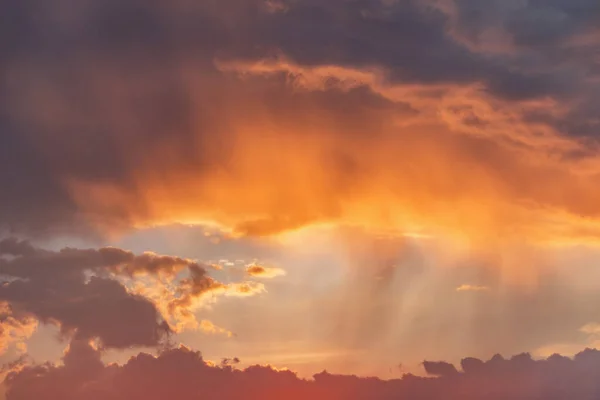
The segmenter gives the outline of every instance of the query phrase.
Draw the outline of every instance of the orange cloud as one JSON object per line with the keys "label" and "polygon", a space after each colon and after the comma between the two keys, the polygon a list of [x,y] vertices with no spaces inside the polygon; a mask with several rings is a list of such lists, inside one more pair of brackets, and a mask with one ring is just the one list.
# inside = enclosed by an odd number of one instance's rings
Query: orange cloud
{"label": "orange cloud", "polygon": [[10,346],[14,346],[18,353],[26,353],[27,347],[25,342],[37,329],[38,325],[38,321],[30,316],[15,316],[11,311],[8,303],[4,302],[0,302],[0,320],[1,324],[0,329],[0,355],[6,352]]}
{"label": "orange cloud", "polygon": [[[141,35],[108,41],[105,48],[83,27],[92,26],[82,5],[62,30],[71,32],[87,45],[61,48],[68,60],[50,69],[17,57],[8,63],[7,114],[16,133],[8,140],[24,158],[14,158],[3,170],[44,172],[25,189],[9,184],[2,216],[13,229],[39,233],[85,229],[101,234],[124,231],[136,226],[214,221],[241,235],[272,235],[318,223],[336,223],[457,237],[479,245],[502,242],[568,243],[597,242],[600,235],[598,175],[600,164],[595,143],[575,133],[594,131],[593,107],[596,101],[595,80],[581,72],[593,69],[589,59],[580,57],[554,71],[545,63],[519,64],[529,54],[516,45],[492,58],[483,47],[467,46],[453,24],[462,10],[445,7],[423,9],[416,1],[389,6],[379,2],[370,10],[357,9],[359,3],[343,2],[334,6],[314,5],[334,23],[314,22],[332,40],[327,46],[313,34],[294,41],[283,27],[305,26],[306,2],[251,2],[247,6],[252,12],[239,12],[239,4],[234,0],[219,6],[176,1],[166,9],[145,6],[151,26],[170,27],[171,35],[144,35],[145,25],[130,24]],[[186,23],[189,15],[212,21],[210,31],[214,40],[190,46],[190,38],[199,36]],[[402,44],[374,28],[385,20],[401,32]],[[54,52],[31,48],[17,54],[36,54],[42,59]],[[105,11],[114,18],[124,14],[117,3]],[[349,35],[363,37],[356,49],[346,44]],[[50,15],[46,23],[50,27],[63,19]],[[264,36],[262,26],[270,26],[275,34]],[[51,72],[70,77],[66,85]],[[497,23],[494,29],[513,28],[511,24]],[[537,14],[530,4],[523,13]],[[505,14],[487,16],[502,19]]]}
{"label": "orange cloud", "polygon": [[[189,157],[182,157],[174,150],[183,144],[177,138],[164,140],[167,146],[149,150],[131,176],[131,185],[92,182],[74,178],[67,181],[75,201],[94,223],[95,216],[114,215],[114,210],[127,218],[124,223],[142,226],[180,222],[215,221],[243,235],[270,235],[316,223],[331,222],[462,237],[481,242],[507,240],[556,243],[590,241],[595,242],[600,235],[597,203],[600,198],[595,175],[600,163],[594,156],[575,161],[567,155],[585,150],[584,144],[522,120],[522,108],[555,109],[551,103],[541,101],[515,106],[484,94],[476,86],[436,88],[443,94],[432,99],[426,86],[387,85],[373,73],[334,67],[307,69],[284,63],[264,67],[237,65],[222,73],[231,77],[231,87],[202,87],[203,77],[187,77],[190,95],[199,106],[204,100],[201,93],[214,90],[222,95],[218,122],[227,121],[229,135],[220,139],[198,135],[188,149]],[[275,80],[281,70],[294,76],[294,84],[275,82],[276,92],[261,80]],[[208,148],[213,154],[206,169],[197,164]],[[342,100],[345,108],[340,111],[330,104]],[[201,129],[201,121],[191,121],[192,131]],[[157,157],[163,160],[159,169],[151,161]],[[400,98],[416,110],[408,113]],[[256,102],[261,95],[268,100]]]}
{"label": "orange cloud", "polygon": [[199,326],[202,331],[207,333],[214,334],[224,335],[228,337],[233,337],[234,335],[233,333],[223,328],[219,327],[215,325],[211,322],[207,320],[204,320],[200,321]]}
{"label": "orange cloud", "polygon": [[287,274],[283,269],[266,267],[259,265],[255,264],[251,264],[246,267],[246,273],[251,276],[261,278],[273,278]]}

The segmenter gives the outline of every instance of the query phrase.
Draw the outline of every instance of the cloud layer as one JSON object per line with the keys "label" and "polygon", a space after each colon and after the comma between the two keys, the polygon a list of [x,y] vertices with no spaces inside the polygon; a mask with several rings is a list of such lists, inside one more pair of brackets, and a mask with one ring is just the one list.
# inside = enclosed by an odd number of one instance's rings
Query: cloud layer
{"label": "cloud layer", "polygon": [[67,350],[61,366],[49,364],[25,367],[8,375],[7,382],[7,400],[61,399],[66,400],[92,399],[97,400],[141,398],[151,400],[174,396],[182,400],[203,398],[226,399],[275,399],[284,398],[298,400],[321,398],[345,400],[381,400],[403,398],[452,399],[470,400],[491,399],[594,399],[600,394],[597,381],[600,376],[600,353],[595,350],[584,350],[572,359],[556,355],[544,360],[533,360],[527,353],[506,359],[498,355],[487,361],[471,358],[462,359],[460,371],[451,364],[443,362],[424,362],[424,369],[433,377],[420,377],[408,374],[399,379],[386,381],[375,378],[363,378],[355,376],[334,375],[324,372],[317,374],[310,380],[299,379],[292,371],[274,369],[268,366],[254,366],[241,370],[234,368],[225,360],[220,367],[204,360],[201,354],[184,347],[164,351],[158,356],[142,353],[132,358],[124,365],[102,365],[100,353],[86,342],[74,341]]}
{"label": "cloud layer", "polygon": [[2,36],[16,38],[3,48],[0,114],[4,123],[0,135],[2,199],[0,221],[5,228],[36,235],[57,232],[104,234],[149,224],[215,220],[248,235],[271,234],[317,222],[335,221],[463,235],[480,240],[514,237],[536,241],[597,240],[598,233],[598,167],[595,107],[598,103],[598,63],[591,55],[598,45],[596,23],[598,8],[593,0],[539,2],[489,1],[489,9],[469,0],[351,1],[225,1],[217,3],[114,1],[103,2],[27,0],[8,6],[2,21]]}

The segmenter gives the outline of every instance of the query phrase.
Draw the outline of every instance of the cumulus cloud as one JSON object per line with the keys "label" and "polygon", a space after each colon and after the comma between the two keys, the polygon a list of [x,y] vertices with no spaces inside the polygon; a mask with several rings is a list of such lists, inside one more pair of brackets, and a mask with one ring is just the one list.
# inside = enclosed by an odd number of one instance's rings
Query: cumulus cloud
{"label": "cumulus cloud", "polygon": [[2,314],[2,344],[5,348],[10,341],[21,340],[30,336],[38,322],[57,325],[65,336],[81,340],[97,339],[105,348],[125,348],[135,346],[155,346],[161,343],[173,332],[190,326],[209,332],[230,335],[225,329],[214,326],[208,321],[196,321],[195,312],[202,297],[209,294],[237,294],[241,296],[250,296],[265,290],[259,284],[242,282],[227,284],[220,283],[209,276],[203,266],[194,260],[148,253],[136,255],[129,251],[111,247],[96,249],[80,249],[66,248],[59,251],[51,251],[35,248],[28,243],[6,238],[0,242],[0,248],[4,253],[19,254],[11,258],[0,258],[0,274],[4,279],[0,288],[0,300],[4,304]]}
{"label": "cumulus cloud", "polygon": [[257,365],[242,369],[234,368],[229,361],[218,366],[203,359],[200,353],[184,347],[163,351],[158,357],[142,353],[132,358],[124,365],[103,365],[100,360],[100,353],[86,342],[73,342],[63,358],[63,365],[31,365],[9,374],[5,382],[7,386],[7,400],[60,399],[80,399],[111,400],[141,398],[150,400],[173,396],[183,400],[204,397],[219,399],[244,399],[285,398],[301,400],[312,398],[381,400],[395,398],[462,399],[469,400],[492,399],[540,399],[593,398],[599,395],[596,383],[600,373],[600,352],[588,349],[571,358],[554,355],[547,359],[535,360],[525,353],[506,360],[498,355],[488,361],[466,358],[461,362],[462,370],[458,370],[451,364],[443,362],[425,362],[425,368],[436,377],[422,377],[406,374],[400,379],[388,380],[331,374],[324,371],[307,380],[301,379],[292,371]]}

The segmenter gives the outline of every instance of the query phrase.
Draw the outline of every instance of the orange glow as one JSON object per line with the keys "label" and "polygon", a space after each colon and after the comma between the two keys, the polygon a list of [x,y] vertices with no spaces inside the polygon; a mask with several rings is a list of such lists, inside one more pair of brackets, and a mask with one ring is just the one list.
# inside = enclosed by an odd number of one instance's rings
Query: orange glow
{"label": "orange glow", "polygon": [[[140,169],[134,180],[137,191],[131,193],[131,188],[81,182],[70,182],[75,198],[90,217],[109,214],[115,208],[135,225],[143,226],[176,222],[215,221],[245,235],[270,235],[312,224],[327,222],[353,224],[374,228],[396,229],[401,232],[420,230],[428,234],[442,234],[461,237],[477,242],[523,240],[554,243],[596,241],[600,234],[597,216],[600,197],[595,178],[557,160],[538,156],[534,150],[524,155],[487,141],[467,136],[455,135],[442,126],[416,126],[377,133],[379,140],[367,143],[362,140],[338,140],[327,128],[327,121],[319,121],[322,132],[316,135],[293,129],[294,121],[265,122],[258,118],[253,127],[245,121],[238,123],[237,136],[229,157],[220,161],[221,168],[199,170],[179,160],[165,164],[162,176],[151,170]],[[287,132],[285,136],[277,135],[275,124]]]}

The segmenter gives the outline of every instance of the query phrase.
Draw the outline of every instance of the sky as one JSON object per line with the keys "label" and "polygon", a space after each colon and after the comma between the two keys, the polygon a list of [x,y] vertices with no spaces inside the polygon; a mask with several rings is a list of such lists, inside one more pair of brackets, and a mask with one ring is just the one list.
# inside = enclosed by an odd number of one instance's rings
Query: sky
{"label": "sky", "polygon": [[413,398],[461,400],[496,399],[596,399],[600,394],[600,229],[600,5],[594,0],[68,0],[6,0],[0,13],[0,356],[1,400],[249,399],[378,400]]}

